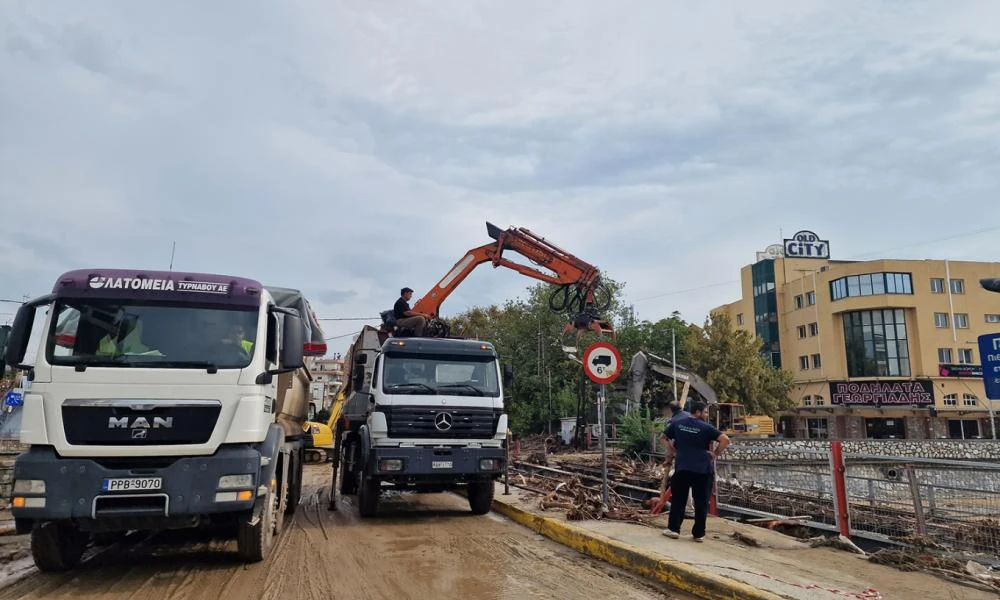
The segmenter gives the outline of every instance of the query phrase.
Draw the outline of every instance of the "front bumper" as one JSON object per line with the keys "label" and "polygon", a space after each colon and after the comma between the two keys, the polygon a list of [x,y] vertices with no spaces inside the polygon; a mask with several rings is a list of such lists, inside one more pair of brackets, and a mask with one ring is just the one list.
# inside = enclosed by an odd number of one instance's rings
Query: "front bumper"
{"label": "front bumper", "polygon": [[[247,445],[221,446],[213,456],[152,459],[143,457],[102,459],[60,458],[51,447],[34,447],[17,458],[14,467],[14,481],[41,480],[45,482],[45,494],[14,493],[13,498],[24,498],[22,507],[12,506],[12,515],[19,520],[44,520],[73,519],[86,520],[171,519],[251,509],[256,499],[261,461],[259,450]],[[251,491],[247,500],[217,501],[217,491],[231,492],[236,490],[217,490],[220,476],[250,474],[252,485],[242,489]],[[160,489],[145,491],[103,491],[105,479],[159,477],[163,481]],[[40,506],[39,498],[44,498],[44,506]]]}
{"label": "front bumper", "polygon": [[[412,476],[445,480],[452,479],[475,479],[500,476],[504,469],[505,451],[501,448],[454,448],[414,447],[377,447],[372,449],[369,458],[369,472],[379,477]],[[384,461],[402,460],[402,468],[397,470],[381,469]],[[496,466],[485,470],[480,468],[482,459],[491,459]]]}

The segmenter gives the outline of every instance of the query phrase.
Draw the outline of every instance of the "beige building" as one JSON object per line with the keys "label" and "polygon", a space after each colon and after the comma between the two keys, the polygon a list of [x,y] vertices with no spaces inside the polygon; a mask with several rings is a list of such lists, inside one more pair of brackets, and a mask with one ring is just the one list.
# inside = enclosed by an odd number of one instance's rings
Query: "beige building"
{"label": "beige building", "polygon": [[344,360],[339,354],[331,357],[306,357],[306,366],[313,378],[310,388],[310,419],[314,418],[315,414],[325,408],[329,408],[335,400],[337,395],[343,384],[343,374]]}
{"label": "beige building", "polygon": [[1000,263],[930,260],[878,260],[861,262],[830,260],[828,243],[807,230],[759,254],[757,262],[742,269],[742,299],[714,310],[727,312],[735,327],[759,335],[773,364],[794,373],[793,397],[799,408],[780,415],[779,430],[788,438],[994,438],[990,410],[995,408],[985,396],[977,338],[983,334],[1000,332],[1000,295],[981,289],[980,279],[1000,276]]}

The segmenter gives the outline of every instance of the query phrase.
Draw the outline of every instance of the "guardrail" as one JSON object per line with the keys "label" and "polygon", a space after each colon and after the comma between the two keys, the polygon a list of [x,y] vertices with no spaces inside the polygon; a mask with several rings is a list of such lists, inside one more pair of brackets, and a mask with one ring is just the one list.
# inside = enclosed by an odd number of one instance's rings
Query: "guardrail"
{"label": "guardrail", "polygon": [[771,449],[767,459],[719,459],[717,467],[716,501],[720,509],[752,516],[802,520],[804,524],[851,536],[898,544],[913,545],[946,552],[983,558],[990,562],[1000,562],[1000,465],[994,463],[871,455],[843,452],[842,442],[832,441],[826,451],[789,447],[785,453]]}

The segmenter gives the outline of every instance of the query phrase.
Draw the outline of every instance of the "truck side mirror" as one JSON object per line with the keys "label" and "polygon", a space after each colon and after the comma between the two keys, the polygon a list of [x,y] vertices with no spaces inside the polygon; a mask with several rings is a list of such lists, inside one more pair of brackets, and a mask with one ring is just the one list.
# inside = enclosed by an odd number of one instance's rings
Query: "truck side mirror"
{"label": "truck side mirror", "polygon": [[503,384],[504,388],[510,387],[513,383],[513,367],[509,364],[505,364],[503,367]]}
{"label": "truck side mirror", "polygon": [[26,353],[37,309],[41,306],[49,305],[54,299],[54,295],[40,297],[22,305],[17,311],[13,325],[5,341],[3,356],[3,363],[15,368],[22,364]]}
{"label": "truck side mirror", "polygon": [[296,369],[304,367],[304,328],[300,317],[285,314],[284,319],[284,324],[282,332],[282,345],[280,353],[281,359],[280,364],[283,369]]}
{"label": "truck side mirror", "polygon": [[988,291],[1000,293],[1000,278],[985,278],[980,280],[980,283],[983,288]]}
{"label": "truck side mirror", "polygon": [[359,390],[364,384],[365,374],[365,367],[362,365],[356,365],[353,370],[352,376],[353,382],[353,386],[355,390]]}

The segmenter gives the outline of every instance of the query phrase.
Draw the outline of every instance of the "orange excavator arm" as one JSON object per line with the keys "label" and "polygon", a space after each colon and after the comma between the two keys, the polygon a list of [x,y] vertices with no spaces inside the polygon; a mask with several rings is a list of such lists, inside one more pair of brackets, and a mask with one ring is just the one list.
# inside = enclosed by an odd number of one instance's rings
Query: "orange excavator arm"
{"label": "orange excavator arm", "polygon": [[[550,308],[557,311],[567,311],[579,313],[574,321],[576,329],[590,329],[598,333],[613,332],[610,326],[596,315],[608,306],[596,306],[595,295],[600,288],[600,274],[597,268],[571,254],[525,228],[511,227],[504,231],[491,223],[487,223],[487,233],[494,242],[469,250],[434,287],[416,302],[413,308],[414,312],[428,314],[438,319],[441,305],[477,266],[489,262],[495,267],[505,267],[524,275],[559,287],[550,299]],[[512,261],[503,256],[505,251],[516,252],[547,271]],[[606,301],[610,305],[610,294]]]}

